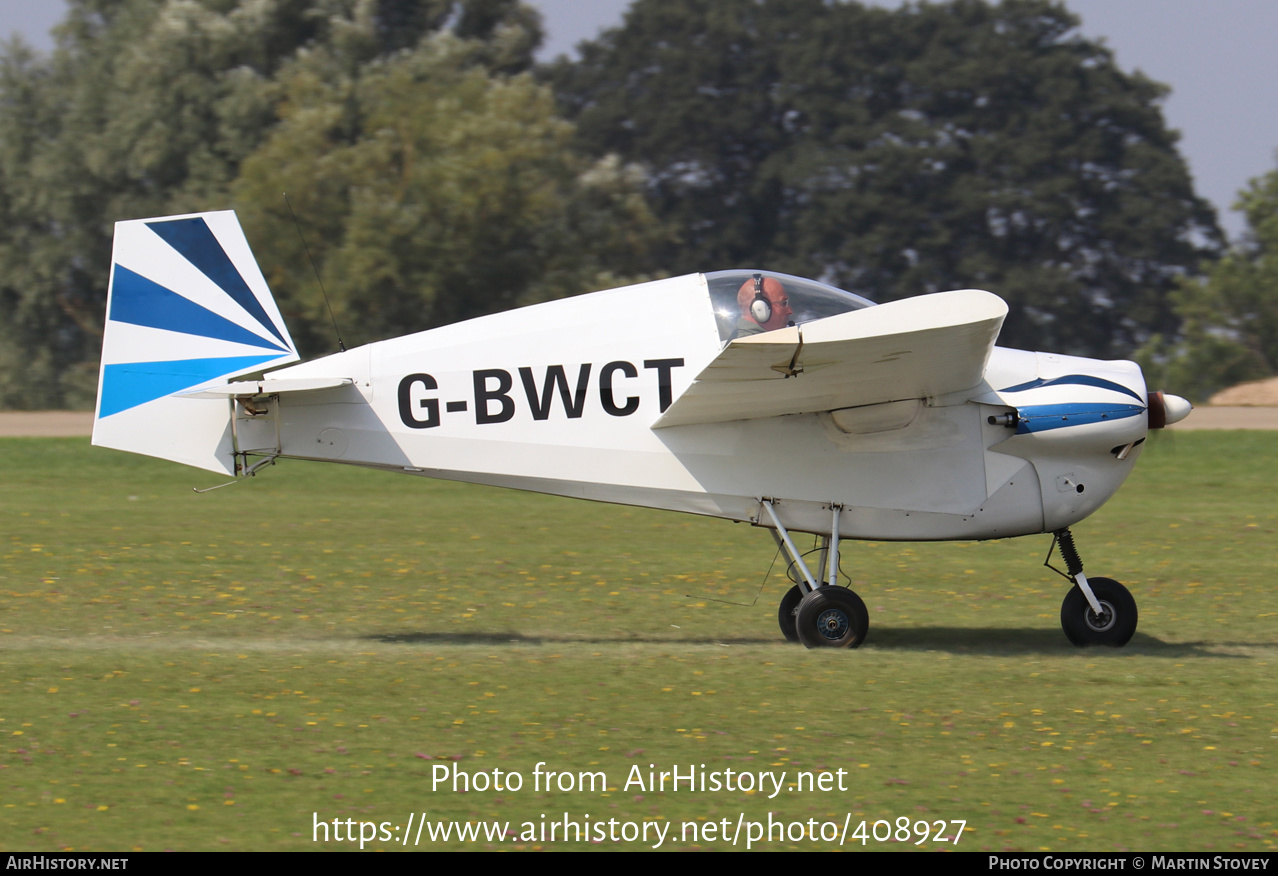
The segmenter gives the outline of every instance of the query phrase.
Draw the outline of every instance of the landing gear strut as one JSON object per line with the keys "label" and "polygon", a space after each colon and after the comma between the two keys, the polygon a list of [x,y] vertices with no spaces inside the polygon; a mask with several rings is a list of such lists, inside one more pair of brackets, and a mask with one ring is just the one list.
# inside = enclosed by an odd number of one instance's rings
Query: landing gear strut
{"label": "landing gear strut", "polygon": [[1050,565],[1051,549],[1046,565],[1064,576],[1074,584],[1063,600],[1061,611],[1061,622],[1064,633],[1071,643],[1080,647],[1099,645],[1121,647],[1131,639],[1137,626],[1138,614],[1135,599],[1122,584],[1112,579],[1100,577],[1089,579],[1083,574],[1083,566],[1070,531],[1064,528],[1054,533],[1053,550],[1058,543],[1068,571],[1061,572]]}
{"label": "landing gear strut", "polygon": [[[868,612],[861,598],[849,589],[836,586],[839,564],[839,518],[842,506],[832,505],[831,536],[822,538],[821,566],[815,579],[777,516],[771,498],[761,501],[775,526],[774,535],[780,548],[784,548],[791,557],[793,568],[798,571],[802,579],[783,596],[778,611],[778,625],[787,641],[800,642],[809,648],[824,647],[857,647],[863,642],[868,631]],[[828,582],[821,579],[828,569]]]}

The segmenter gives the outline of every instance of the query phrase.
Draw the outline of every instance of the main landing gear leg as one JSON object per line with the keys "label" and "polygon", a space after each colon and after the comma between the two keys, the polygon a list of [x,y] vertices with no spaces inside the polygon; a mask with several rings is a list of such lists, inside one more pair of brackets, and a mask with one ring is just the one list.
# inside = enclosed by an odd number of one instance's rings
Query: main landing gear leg
{"label": "main landing gear leg", "polygon": [[1053,549],[1059,543],[1068,573],[1060,573],[1074,584],[1063,600],[1061,611],[1061,624],[1066,636],[1072,644],[1081,647],[1096,645],[1120,647],[1126,644],[1134,634],[1138,618],[1135,600],[1123,585],[1112,579],[1100,577],[1089,579],[1084,575],[1082,562],[1074,543],[1072,534],[1067,527],[1054,533]]}
{"label": "main landing gear leg", "polygon": [[781,631],[788,641],[800,641],[808,648],[823,647],[857,647],[863,642],[868,631],[868,611],[859,596],[849,589],[837,587],[840,506],[832,505],[831,536],[823,541],[821,572],[828,571],[828,582],[817,583],[777,515],[770,498],[761,501],[775,527],[774,538],[786,549],[803,580],[788,591],[782,599],[778,612],[778,621]]}

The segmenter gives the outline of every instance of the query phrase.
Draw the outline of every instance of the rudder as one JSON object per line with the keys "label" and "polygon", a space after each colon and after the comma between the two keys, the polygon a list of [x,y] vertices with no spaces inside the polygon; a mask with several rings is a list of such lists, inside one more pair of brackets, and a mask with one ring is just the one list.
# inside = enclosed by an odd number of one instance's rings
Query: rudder
{"label": "rudder", "polygon": [[93,444],[167,459],[217,472],[234,473],[231,421],[233,409],[227,400],[183,397],[234,378],[295,362],[300,358],[233,211],[116,222]]}

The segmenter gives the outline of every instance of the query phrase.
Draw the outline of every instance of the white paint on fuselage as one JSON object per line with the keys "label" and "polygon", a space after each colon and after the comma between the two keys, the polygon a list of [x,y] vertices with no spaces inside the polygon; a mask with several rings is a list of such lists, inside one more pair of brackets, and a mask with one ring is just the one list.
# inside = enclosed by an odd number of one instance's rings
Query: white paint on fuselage
{"label": "white paint on fuselage", "polygon": [[[375,344],[274,372],[273,377],[342,376],[355,380],[350,387],[280,398],[282,455],[362,465],[450,479],[759,522],[759,499],[772,498],[787,528],[828,534],[831,504],[842,505],[841,534],[851,538],[924,540],[995,538],[1057,529],[1084,517],[1111,496],[1131,469],[1137,453],[1120,462],[1109,449],[1144,436],[1144,417],[1026,435],[986,420],[1013,408],[996,390],[1068,372],[1105,375],[1144,393],[1136,366],[994,349],[984,384],[962,397],[926,400],[907,425],[860,434],[841,430],[828,414],[805,414],[655,429],[650,426],[722,348],[699,278],[692,276],[533,306]],[[1107,391],[1085,386],[1050,386],[1034,390],[1033,403],[1098,397]],[[1055,479],[1068,472],[1087,486],[1084,492],[1061,492]],[[567,399],[548,374],[553,365],[562,367]],[[543,419],[533,417],[549,381],[552,388]]]}

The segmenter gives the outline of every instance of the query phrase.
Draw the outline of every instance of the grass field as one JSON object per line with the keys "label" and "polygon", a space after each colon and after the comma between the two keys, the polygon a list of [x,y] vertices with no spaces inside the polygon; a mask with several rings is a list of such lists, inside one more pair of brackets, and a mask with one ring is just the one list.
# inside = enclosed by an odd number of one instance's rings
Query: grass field
{"label": "grass field", "polygon": [[[1140,629],[1124,650],[1074,650],[1058,627],[1065,582],[1041,565],[1050,537],[981,544],[845,544],[844,569],[871,610],[871,634],[859,651],[809,651],[781,642],[774,611],[786,584],[779,562],[753,605],[774,557],[772,539],[744,525],[303,463],[284,463],[241,485],[196,496],[216,475],[90,447],[84,439],[0,439],[0,850],[314,849],[315,820],[359,835],[358,821],[389,825],[367,848],[401,848],[396,830],[414,819],[511,822],[504,839],[427,842],[417,848],[645,848],[653,839],[571,845],[540,838],[549,822],[630,822],[669,829],[663,848],[729,848],[715,831],[740,820],[804,822],[819,836],[754,843],[754,849],[825,849],[820,823],[909,822],[908,841],[867,842],[874,849],[955,848],[912,833],[917,822],[966,821],[957,850],[1272,850],[1278,837],[1275,662],[1278,657],[1278,435],[1197,431],[1153,447],[1119,496],[1075,530],[1088,572],[1125,581],[1140,603]],[[652,769],[786,773],[782,793],[625,787],[636,764],[646,779]],[[432,783],[435,768],[519,772],[523,788],[460,793]],[[572,776],[603,771],[608,788],[534,789],[535,765]],[[799,772],[842,771],[845,790],[790,789]]]}

